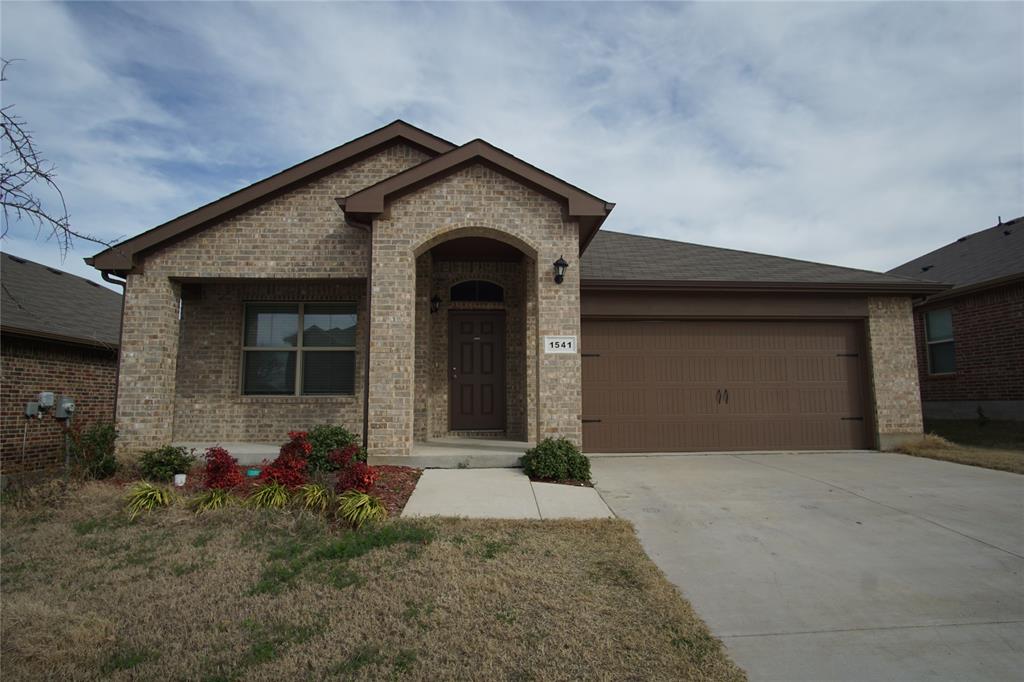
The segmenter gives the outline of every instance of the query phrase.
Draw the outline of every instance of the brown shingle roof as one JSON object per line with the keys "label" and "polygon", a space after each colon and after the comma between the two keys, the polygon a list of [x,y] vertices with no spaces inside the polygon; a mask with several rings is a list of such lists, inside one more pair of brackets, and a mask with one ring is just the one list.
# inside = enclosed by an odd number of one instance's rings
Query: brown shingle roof
{"label": "brown shingle roof", "polygon": [[596,236],[582,258],[581,266],[583,285],[593,287],[621,285],[664,285],[682,288],[731,289],[759,288],[776,289],[887,291],[910,293],[924,293],[940,291],[948,287],[916,279],[801,260],[602,230]]}
{"label": "brown shingle roof", "polygon": [[1024,216],[1014,219],[963,237],[947,245],[890,270],[892,274],[914,277],[921,277],[954,285],[953,291],[959,288],[1024,274]]}
{"label": "brown shingle roof", "polygon": [[0,325],[3,331],[115,349],[119,344],[122,295],[86,279],[5,253],[0,255],[0,280],[2,287],[0,298]]}

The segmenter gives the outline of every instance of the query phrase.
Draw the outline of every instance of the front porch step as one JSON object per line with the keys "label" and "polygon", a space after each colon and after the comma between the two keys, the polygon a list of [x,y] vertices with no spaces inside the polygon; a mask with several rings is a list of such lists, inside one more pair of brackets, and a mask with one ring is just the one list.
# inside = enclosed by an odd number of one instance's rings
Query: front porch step
{"label": "front porch step", "polygon": [[409,456],[370,456],[369,461],[371,465],[377,464],[434,468],[456,469],[461,468],[514,468],[520,466],[520,458],[533,444],[528,442],[489,438],[485,439],[471,439],[450,437],[415,443]]}
{"label": "front porch step", "polygon": [[449,431],[447,435],[450,438],[475,439],[491,439],[506,440],[506,432],[503,430],[463,430],[461,431]]}

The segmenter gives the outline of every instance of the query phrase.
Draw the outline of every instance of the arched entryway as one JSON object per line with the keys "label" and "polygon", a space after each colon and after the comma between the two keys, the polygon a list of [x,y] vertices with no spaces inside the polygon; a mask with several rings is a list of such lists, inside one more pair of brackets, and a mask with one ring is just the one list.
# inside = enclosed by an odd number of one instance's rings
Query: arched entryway
{"label": "arched entryway", "polygon": [[418,251],[416,262],[416,300],[414,440],[420,442],[447,437],[478,438],[529,441],[536,428],[536,364],[536,308],[535,263],[530,246],[510,237],[478,228],[466,228],[428,239]]}

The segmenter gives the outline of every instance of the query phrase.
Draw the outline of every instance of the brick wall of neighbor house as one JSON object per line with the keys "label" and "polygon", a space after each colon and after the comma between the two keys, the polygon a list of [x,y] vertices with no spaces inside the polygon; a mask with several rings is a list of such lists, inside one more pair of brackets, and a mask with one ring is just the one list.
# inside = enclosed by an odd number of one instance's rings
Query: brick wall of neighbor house
{"label": "brick wall of neighbor house", "polygon": [[[362,432],[363,356],[366,312],[365,303],[365,285],[361,283],[284,281],[280,282],[251,281],[235,283],[205,283],[183,303],[177,361],[173,438],[174,442],[284,442],[289,430],[306,430],[318,424],[342,425],[357,434]],[[246,396],[241,393],[242,342],[244,319],[244,303],[257,301],[334,302],[357,302],[357,326],[354,393],[349,396]]]}
{"label": "brick wall of neighbor house", "polygon": [[871,382],[875,405],[875,422],[880,447],[885,449],[897,444],[902,440],[919,436],[923,428],[915,349],[913,343],[914,334],[912,300],[908,297],[890,296],[886,297],[872,297],[868,299],[868,342],[871,371]]}
{"label": "brick wall of neighbor house", "polygon": [[50,416],[26,422],[23,413],[26,402],[33,400],[40,391],[53,391],[56,396],[67,395],[75,398],[76,408],[74,423],[86,427],[99,421],[113,420],[117,365],[116,351],[4,336],[0,353],[2,361],[2,385],[0,389],[0,473],[7,475],[47,469],[62,465],[64,460],[63,439],[60,423]]}
{"label": "brick wall of neighbor house", "polygon": [[[415,286],[417,257],[437,243],[458,236],[486,236],[513,244],[544,265],[564,256],[571,264],[563,284],[554,284],[550,270],[539,265],[530,280],[536,285],[536,345],[544,335],[579,335],[579,305],[578,224],[566,218],[559,203],[484,166],[476,164],[393,201],[386,216],[373,221],[373,280],[370,385],[370,452],[376,455],[408,455],[414,438]],[[581,439],[580,408],[580,360],[578,354],[539,354],[536,382],[537,433],[541,436],[562,435],[578,443]]]}
{"label": "brick wall of neighbor house", "polygon": [[[433,262],[428,251],[417,260],[418,291],[416,304],[417,334],[416,340],[417,392],[414,435],[416,440],[446,436],[449,429],[449,387],[448,370],[449,352],[448,335],[449,331],[448,314],[450,310],[501,310],[506,314],[505,334],[506,436],[511,439],[527,440],[527,412],[533,405],[526,383],[526,352],[527,337],[524,274],[533,270],[532,262],[524,258],[522,262],[463,262],[447,261]],[[506,294],[504,303],[474,302],[450,302],[450,290],[453,285],[468,280],[486,280],[502,286]],[[442,300],[439,311],[433,315],[429,314],[430,299],[435,293]],[[429,282],[425,282],[424,272],[430,273]]]}
{"label": "brick wall of neighbor house", "polygon": [[[129,275],[125,298],[125,336],[122,342],[122,366],[118,404],[119,452],[136,452],[172,441],[173,432],[176,362],[178,355],[178,285],[170,278],[213,278],[254,277],[276,279],[366,278],[369,238],[365,231],[346,224],[335,201],[425,160],[428,155],[411,147],[397,144],[334,173],[329,173],[146,256],[141,272]],[[264,406],[263,417],[278,412],[281,424],[290,420],[298,408],[285,402]]]}
{"label": "brick wall of neighbor house", "polygon": [[[940,416],[977,417],[977,406],[989,407],[989,413],[999,416],[1013,414],[1012,403],[1024,402],[1024,283],[1018,283],[982,291],[922,306],[915,311],[915,329],[921,390],[926,414],[932,409]],[[952,309],[956,373],[949,375],[930,375],[925,338],[924,316],[927,310]],[[930,403],[961,403],[956,410],[941,410],[943,406]],[[1018,415],[1024,408],[1019,403],[1016,408]]]}

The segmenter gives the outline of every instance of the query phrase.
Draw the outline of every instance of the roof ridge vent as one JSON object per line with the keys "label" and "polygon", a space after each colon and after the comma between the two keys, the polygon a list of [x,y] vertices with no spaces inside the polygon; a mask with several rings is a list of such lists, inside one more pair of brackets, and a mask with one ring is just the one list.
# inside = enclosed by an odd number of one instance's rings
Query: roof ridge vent
{"label": "roof ridge vent", "polygon": [[58,275],[62,275],[65,274],[61,271],[57,269],[47,266],[45,266],[48,271],[54,274]]}
{"label": "roof ridge vent", "polygon": [[961,237],[956,240],[958,243],[963,242],[964,242],[970,237],[968,236],[965,236]]}
{"label": "roof ridge vent", "polygon": [[27,262],[27,260],[10,254],[5,254],[9,259],[15,261],[16,263],[23,264]]}

